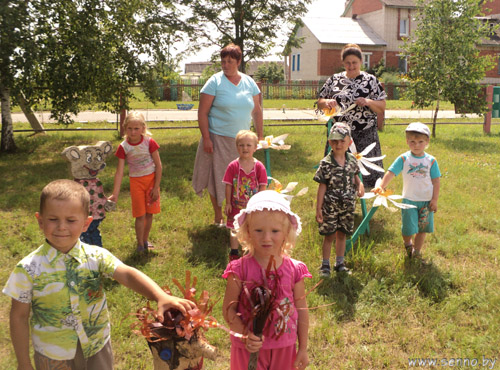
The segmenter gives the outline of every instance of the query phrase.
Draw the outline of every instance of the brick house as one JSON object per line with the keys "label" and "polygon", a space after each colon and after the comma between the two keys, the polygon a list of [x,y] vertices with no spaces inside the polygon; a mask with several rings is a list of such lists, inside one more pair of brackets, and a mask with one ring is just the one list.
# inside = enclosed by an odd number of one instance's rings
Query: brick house
{"label": "brick house", "polygon": [[[302,18],[304,25],[297,29],[297,37],[303,37],[305,41],[300,48],[292,48],[290,54],[285,57],[285,72],[287,80],[323,80],[343,69],[340,57],[340,51],[346,43],[356,43],[362,48],[364,70],[372,67],[384,59],[386,66],[394,67],[402,73],[407,72],[407,63],[401,52],[404,37],[410,35],[416,27],[415,17],[417,10],[414,0],[346,0],[344,12],[341,17],[306,17]],[[478,46],[483,54],[493,55],[498,59],[500,52],[500,32]],[[491,9],[483,18],[485,22],[496,23],[500,22],[500,0],[495,0],[484,7]],[[498,66],[486,73],[484,82],[493,83],[500,83],[500,68]]]}
{"label": "brick house", "polygon": [[[204,69],[209,66],[210,66],[214,63],[210,61],[204,62],[193,62],[185,64],[185,69],[184,73],[181,77],[185,78],[196,79],[200,78]],[[258,69],[261,65],[265,65],[271,63],[276,63],[279,65],[283,65],[283,61],[248,61],[246,67],[246,74],[252,77],[254,76]]]}

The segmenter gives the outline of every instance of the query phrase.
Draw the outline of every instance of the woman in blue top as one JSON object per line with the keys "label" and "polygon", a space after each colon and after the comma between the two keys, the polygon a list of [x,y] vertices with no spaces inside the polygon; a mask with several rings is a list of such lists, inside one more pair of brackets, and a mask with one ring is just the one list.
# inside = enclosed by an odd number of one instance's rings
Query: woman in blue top
{"label": "woman in blue top", "polygon": [[225,198],[225,185],[222,181],[226,168],[231,161],[238,157],[235,141],[236,134],[241,130],[250,128],[252,119],[259,140],[263,139],[263,111],[260,102],[260,91],[253,79],[238,70],[242,60],[242,53],[239,46],[231,44],[220,50],[222,71],[215,74],[208,80],[201,90],[198,114],[198,122],[202,137],[198,147],[194,167],[192,184],[196,193],[201,196],[204,189],[208,189],[214,211],[214,224],[223,226],[222,204]]}

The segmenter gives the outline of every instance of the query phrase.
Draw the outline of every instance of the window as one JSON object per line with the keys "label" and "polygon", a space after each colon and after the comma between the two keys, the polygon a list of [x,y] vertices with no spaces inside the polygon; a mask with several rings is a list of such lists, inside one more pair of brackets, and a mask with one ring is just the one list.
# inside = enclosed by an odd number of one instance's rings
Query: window
{"label": "window", "polygon": [[371,54],[373,53],[363,53],[362,56],[363,58],[362,63],[365,70],[369,69],[370,67],[370,62]]}
{"label": "window", "polygon": [[300,54],[297,54],[297,71],[300,71]]}
{"label": "window", "polygon": [[409,34],[409,19],[407,18],[403,19],[400,19],[399,30],[399,36],[408,36]]}
{"label": "window", "polygon": [[295,71],[295,55],[292,55],[292,71]]}
{"label": "window", "polygon": [[407,72],[407,62],[406,57],[402,55],[398,55],[398,71],[401,73],[406,74]]}

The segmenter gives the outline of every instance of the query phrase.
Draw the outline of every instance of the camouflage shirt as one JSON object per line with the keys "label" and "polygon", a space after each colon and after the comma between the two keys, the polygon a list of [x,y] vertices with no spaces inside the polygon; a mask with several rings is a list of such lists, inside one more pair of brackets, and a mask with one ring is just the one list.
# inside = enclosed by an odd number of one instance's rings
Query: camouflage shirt
{"label": "camouflage shirt", "polygon": [[353,176],[357,176],[359,172],[357,161],[351,153],[346,152],[346,161],[344,166],[340,166],[333,157],[332,151],[326,157],[322,159],[313,180],[316,182],[326,184],[327,188],[324,199],[324,203],[329,203],[347,201],[355,201],[357,191]]}

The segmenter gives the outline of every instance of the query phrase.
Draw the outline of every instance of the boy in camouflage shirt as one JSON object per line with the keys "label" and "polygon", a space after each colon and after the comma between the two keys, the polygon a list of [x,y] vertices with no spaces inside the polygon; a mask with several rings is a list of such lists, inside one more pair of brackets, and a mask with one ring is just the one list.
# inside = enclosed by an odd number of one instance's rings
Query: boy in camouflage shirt
{"label": "boy in camouflage shirt", "polygon": [[319,233],[325,236],[322,247],[323,253],[323,259],[320,271],[321,276],[330,276],[330,257],[332,244],[335,239],[336,255],[336,263],[334,269],[338,272],[348,272],[344,259],[347,234],[352,234],[354,229],[354,215],[356,196],[364,196],[364,187],[358,175],[360,171],[355,157],[347,151],[351,142],[350,129],[345,123],[338,122],[333,125],[328,138],[329,144],[332,149],[326,157],[322,159],[314,178],[319,184],[317,196],[316,219],[319,225]]}

